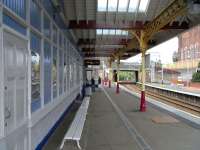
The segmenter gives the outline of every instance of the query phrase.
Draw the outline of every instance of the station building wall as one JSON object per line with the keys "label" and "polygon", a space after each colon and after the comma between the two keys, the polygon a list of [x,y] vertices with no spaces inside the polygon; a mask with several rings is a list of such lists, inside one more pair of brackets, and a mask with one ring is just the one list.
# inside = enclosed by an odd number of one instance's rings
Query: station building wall
{"label": "station building wall", "polygon": [[199,25],[195,27],[194,27],[183,33],[178,36],[179,40],[178,57],[178,61],[186,60],[191,59],[189,60],[196,59],[200,58],[200,25]]}
{"label": "station building wall", "polygon": [[0,0],[0,67],[0,150],[25,150],[40,149],[46,137],[65,111],[67,110],[81,90],[83,81],[83,60],[76,46],[73,42],[69,32],[63,29],[65,26],[63,21],[53,6],[51,0]]}

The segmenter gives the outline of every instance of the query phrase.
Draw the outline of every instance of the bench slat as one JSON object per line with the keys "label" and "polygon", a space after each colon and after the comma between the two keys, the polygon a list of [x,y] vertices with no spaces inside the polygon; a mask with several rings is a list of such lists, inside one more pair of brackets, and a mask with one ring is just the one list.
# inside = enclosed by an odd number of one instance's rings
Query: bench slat
{"label": "bench slat", "polygon": [[81,114],[79,110],[76,114],[76,115],[71,125],[70,126],[70,127],[65,136],[64,139],[72,139],[72,138],[76,131],[78,126],[79,121],[82,115]]}
{"label": "bench slat", "polygon": [[83,129],[85,120],[86,120],[86,115],[87,114],[83,115],[79,122],[79,125],[73,137],[74,140],[80,140]]}
{"label": "bench slat", "polygon": [[79,124],[77,130],[74,135],[73,138],[75,140],[80,140],[84,125],[84,123],[86,119],[87,112],[89,104],[89,100],[86,100],[86,101],[83,108],[82,109],[82,117],[80,119]]}

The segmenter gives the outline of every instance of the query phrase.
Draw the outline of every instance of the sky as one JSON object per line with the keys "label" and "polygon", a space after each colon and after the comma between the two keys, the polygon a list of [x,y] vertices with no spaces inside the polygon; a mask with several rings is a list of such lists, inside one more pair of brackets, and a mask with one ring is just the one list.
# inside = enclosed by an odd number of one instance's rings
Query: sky
{"label": "sky", "polygon": [[[155,61],[160,59],[163,65],[164,64],[168,64],[173,63],[172,57],[174,52],[177,51],[178,51],[178,37],[175,37],[171,39],[156,46],[152,48],[147,50],[146,54],[150,54],[151,56],[151,60]],[[131,57],[125,60],[125,62],[141,62],[141,54],[138,54],[138,55]]]}

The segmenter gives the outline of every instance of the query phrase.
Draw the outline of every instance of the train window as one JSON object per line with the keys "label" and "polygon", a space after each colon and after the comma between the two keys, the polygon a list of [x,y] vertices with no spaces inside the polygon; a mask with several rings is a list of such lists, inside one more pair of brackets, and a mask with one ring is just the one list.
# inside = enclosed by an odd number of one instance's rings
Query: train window
{"label": "train window", "polygon": [[31,107],[32,112],[33,112],[39,108],[41,107],[41,101],[40,84],[40,73],[41,55],[41,39],[36,35],[31,32],[30,42],[31,52],[31,84],[32,88],[31,95],[32,100]]}
{"label": "train window", "polygon": [[46,104],[51,101],[51,48],[49,43],[45,41],[44,44],[44,62],[43,60],[44,66],[44,104]]}

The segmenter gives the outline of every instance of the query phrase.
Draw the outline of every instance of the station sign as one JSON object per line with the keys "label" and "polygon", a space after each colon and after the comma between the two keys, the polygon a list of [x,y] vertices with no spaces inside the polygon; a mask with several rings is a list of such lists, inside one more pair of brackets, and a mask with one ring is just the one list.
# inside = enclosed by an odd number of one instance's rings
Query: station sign
{"label": "station sign", "polygon": [[84,62],[85,66],[92,65],[100,65],[100,60],[92,59],[85,59]]}

